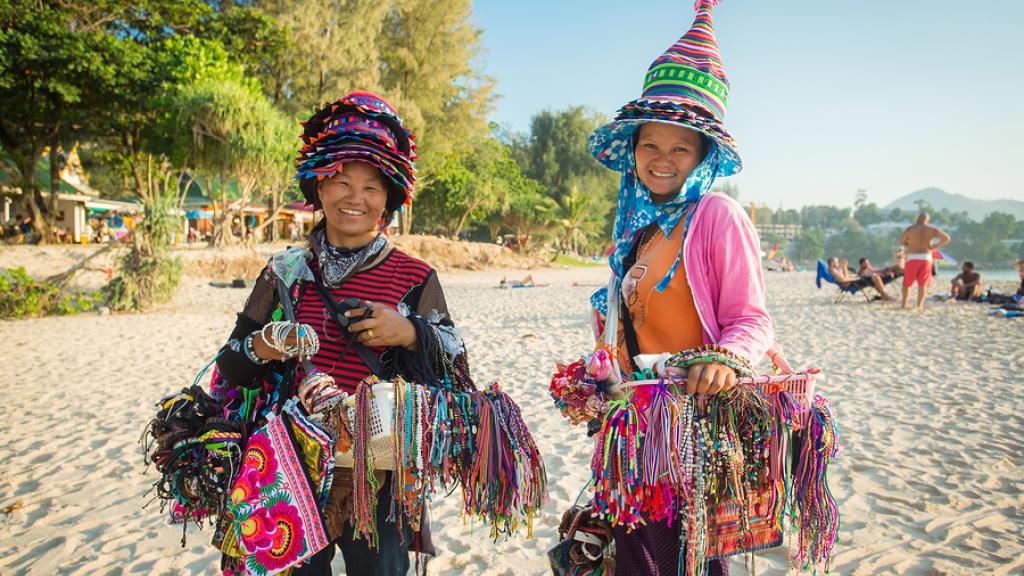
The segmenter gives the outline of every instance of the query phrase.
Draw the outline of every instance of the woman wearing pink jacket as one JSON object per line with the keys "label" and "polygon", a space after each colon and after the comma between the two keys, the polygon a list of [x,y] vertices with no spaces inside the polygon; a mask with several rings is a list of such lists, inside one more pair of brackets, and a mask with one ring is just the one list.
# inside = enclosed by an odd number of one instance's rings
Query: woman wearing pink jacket
{"label": "woman wearing pink jacket", "polygon": [[[590,298],[599,318],[607,314],[609,302],[620,307],[619,350],[625,352],[619,362],[625,368],[636,354],[672,353],[714,344],[720,353],[741,364],[758,362],[774,341],[773,324],[766,310],[758,234],[744,211],[732,198],[710,191],[717,177],[736,174],[742,166],[734,142],[723,124],[729,89],[712,28],[712,0],[698,1],[696,20],[689,31],[652,64],[645,75],[643,95],[622,108],[612,122],[597,129],[589,138],[589,150],[602,165],[622,173],[614,231],[614,248],[609,258],[618,297],[609,299],[606,287]],[[627,534],[625,528],[615,528],[616,574],[675,575],[680,561],[680,522],[649,522]],[[688,394],[716,394],[732,389],[738,378],[732,367],[711,361],[691,367],[686,376]],[[728,574],[727,560],[710,561],[708,575]]]}

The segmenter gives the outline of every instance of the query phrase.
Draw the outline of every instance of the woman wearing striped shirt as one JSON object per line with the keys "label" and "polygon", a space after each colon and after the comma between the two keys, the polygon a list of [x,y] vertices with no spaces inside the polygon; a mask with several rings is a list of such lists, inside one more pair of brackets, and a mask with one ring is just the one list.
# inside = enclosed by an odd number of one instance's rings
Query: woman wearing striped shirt
{"label": "woman wearing striped shirt", "polygon": [[[360,381],[372,373],[385,379],[398,376],[427,385],[449,385],[458,390],[472,389],[464,345],[449,316],[437,273],[426,263],[395,248],[381,232],[401,206],[412,201],[414,144],[394,110],[379,97],[366,93],[354,93],[320,110],[306,123],[298,169],[299,184],[308,202],[324,213],[309,238],[308,254],[302,252],[299,265],[314,281],[298,282],[291,299],[297,322],[314,329],[320,344],[311,365],[331,376],[342,390],[352,394]],[[402,532],[388,519],[390,500],[382,497],[377,510],[380,543],[376,551],[363,540],[354,540],[347,499],[352,486],[351,470],[337,470],[328,503],[323,512],[328,531],[341,551],[349,574],[394,575],[407,573],[409,545],[418,542],[405,522]],[[258,280],[217,363],[222,377],[236,387],[263,377],[268,370],[283,370],[282,354],[259,336],[269,322],[281,319],[282,309],[274,283],[281,255],[276,255]],[[293,576],[328,575],[335,550],[333,544],[293,571]],[[329,296],[337,303],[358,303],[341,322],[332,312]],[[305,374],[300,365],[291,375],[295,390]],[[381,478],[381,490],[388,494],[391,478]]]}

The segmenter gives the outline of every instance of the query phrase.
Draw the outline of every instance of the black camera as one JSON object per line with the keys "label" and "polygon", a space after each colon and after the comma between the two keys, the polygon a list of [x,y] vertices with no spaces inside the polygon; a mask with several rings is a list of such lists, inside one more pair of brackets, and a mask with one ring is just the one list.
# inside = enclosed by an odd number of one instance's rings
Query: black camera
{"label": "black camera", "polygon": [[[372,315],[373,310],[371,306],[354,297],[349,297],[339,303],[339,309],[337,319],[339,325],[348,330],[350,324],[359,322],[368,318]],[[362,309],[363,313],[356,317],[349,317],[344,314],[350,310]]]}

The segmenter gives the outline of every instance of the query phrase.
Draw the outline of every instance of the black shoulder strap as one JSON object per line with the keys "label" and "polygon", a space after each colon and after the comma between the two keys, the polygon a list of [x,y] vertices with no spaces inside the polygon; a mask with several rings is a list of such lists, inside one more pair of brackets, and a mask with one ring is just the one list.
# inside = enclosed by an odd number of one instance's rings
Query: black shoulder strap
{"label": "black shoulder strap", "polygon": [[[630,363],[633,363],[633,359],[641,353],[638,340],[628,307],[624,301],[620,297],[620,312],[619,316],[622,320],[624,331],[625,341]],[[640,240],[649,227],[642,230],[636,237],[637,239],[628,255],[623,260],[622,270],[624,275],[628,274],[630,270],[636,262],[638,255]],[[657,224],[652,224],[649,226],[657,226]]]}
{"label": "black shoulder strap", "polygon": [[370,370],[372,374],[379,376],[383,374],[383,366],[379,357],[364,345],[356,340],[355,335],[350,333],[347,328],[347,319],[344,319],[344,310],[331,293],[322,283],[319,277],[314,273],[314,285],[330,312],[332,317],[349,340],[349,344],[342,353],[342,358],[347,352],[350,346]]}

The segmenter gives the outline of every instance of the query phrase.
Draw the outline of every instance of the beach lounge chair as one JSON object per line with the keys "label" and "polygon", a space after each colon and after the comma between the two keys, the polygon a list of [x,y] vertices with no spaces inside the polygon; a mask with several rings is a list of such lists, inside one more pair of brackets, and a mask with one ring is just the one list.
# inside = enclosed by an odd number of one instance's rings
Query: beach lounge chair
{"label": "beach lounge chair", "polygon": [[816,284],[819,289],[822,288],[822,281],[835,285],[840,291],[834,300],[834,303],[838,303],[844,300],[848,295],[853,296],[859,293],[864,296],[866,301],[871,301],[872,299],[864,289],[872,285],[870,280],[861,278],[844,286],[838,283],[834,278],[824,260],[819,259],[817,263],[817,271]]}

